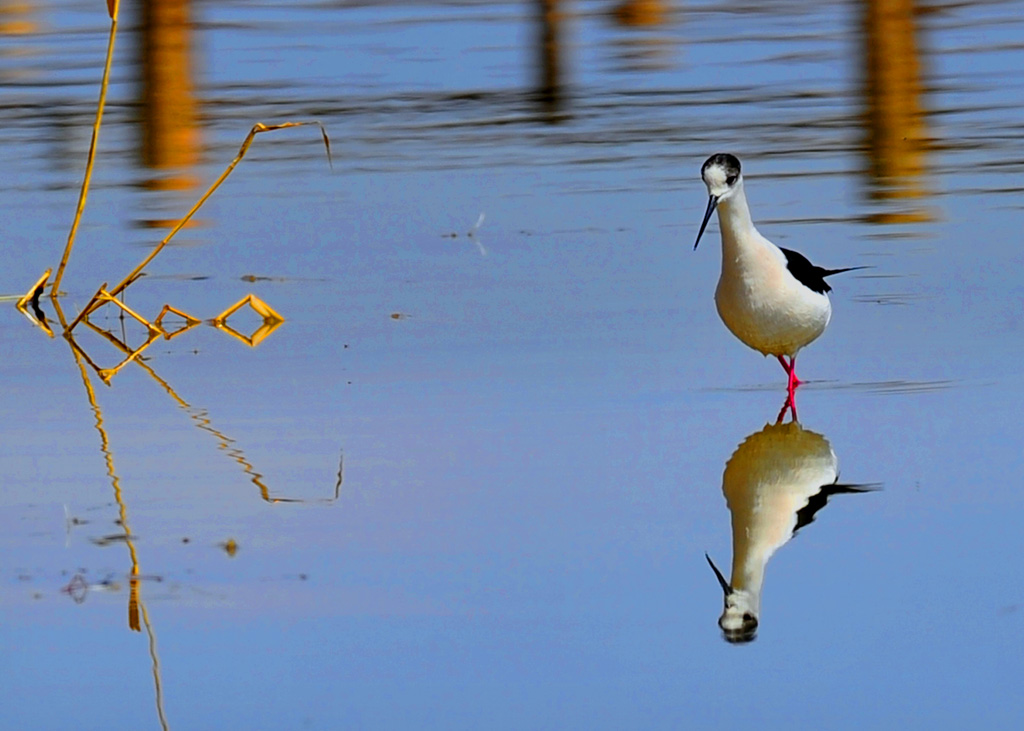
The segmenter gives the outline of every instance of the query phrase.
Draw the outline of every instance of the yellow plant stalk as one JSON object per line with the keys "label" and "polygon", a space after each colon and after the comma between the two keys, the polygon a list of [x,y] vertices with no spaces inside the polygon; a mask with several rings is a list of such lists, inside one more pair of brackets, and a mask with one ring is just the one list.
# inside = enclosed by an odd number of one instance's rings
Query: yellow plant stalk
{"label": "yellow plant stalk", "polygon": [[51,289],[51,295],[56,297],[72,249],[79,224],[85,207],[93,169],[100,128],[104,111],[117,30],[119,6],[119,0],[106,0],[111,21],[107,52],[96,115],[93,127],[85,174],[82,183],[79,199],[66,246]]}
{"label": "yellow plant stalk", "polygon": [[[318,121],[299,121],[297,122],[286,122],[270,125],[258,123],[253,126],[243,142],[236,156],[221,174],[186,214],[144,259],[118,284],[107,292],[110,298],[114,298],[135,281],[148,264],[157,256],[170,241],[188,222],[229,175],[244,157],[257,134],[300,126],[315,125],[320,128],[329,162],[333,166],[331,158],[329,138],[323,125]],[[84,318],[104,304],[104,300],[98,291],[67,330],[70,331]]]}
{"label": "yellow plant stalk", "polygon": [[244,157],[257,134],[267,132],[294,127],[310,125],[315,125],[320,128],[330,163],[330,143],[325,129],[319,121],[300,121],[267,125],[260,123],[255,124],[243,142],[237,155],[203,195],[186,214],[159,243],[142,262],[117,285],[109,291],[112,296],[116,296],[134,281],[144,269],[188,222],[214,192],[226,179]]}

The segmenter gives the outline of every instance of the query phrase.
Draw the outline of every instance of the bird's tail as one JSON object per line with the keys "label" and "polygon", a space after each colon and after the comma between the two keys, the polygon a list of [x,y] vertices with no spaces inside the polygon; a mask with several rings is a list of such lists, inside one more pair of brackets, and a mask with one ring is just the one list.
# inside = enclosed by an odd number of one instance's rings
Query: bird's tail
{"label": "bird's tail", "polygon": [[838,274],[858,270],[875,268],[871,266],[855,266],[853,267],[835,269],[827,269],[823,270],[821,276],[826,277]]}

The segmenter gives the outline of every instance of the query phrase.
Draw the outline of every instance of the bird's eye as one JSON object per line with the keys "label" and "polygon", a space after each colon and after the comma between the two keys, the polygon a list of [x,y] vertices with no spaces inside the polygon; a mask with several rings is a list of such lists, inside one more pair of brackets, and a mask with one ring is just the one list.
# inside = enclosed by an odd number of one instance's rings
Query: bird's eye
{"label": "bird's eye", "polygon": [[726,178],[726,183],[729,187],[730,186],[734,185],[738,178],[738,176],[736,175],[731,175]]}

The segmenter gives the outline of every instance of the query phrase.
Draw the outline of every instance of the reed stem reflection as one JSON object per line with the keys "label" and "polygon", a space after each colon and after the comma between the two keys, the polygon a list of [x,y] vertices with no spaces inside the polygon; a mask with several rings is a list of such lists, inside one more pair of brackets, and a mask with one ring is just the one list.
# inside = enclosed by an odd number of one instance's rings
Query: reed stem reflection
{"label": "reed stem reflection", "polygon": [[[100,436],[100,445],[118,509],[118,524],[123,532],[123,541],[128,548],[131,565],[129,580],[128,624],[131,631],[141,632],[140,614],[144,621],[148,638],[158,718],[162,729],[166,730],[168,726],[163,706],[163,696],[159,657],[156,647],[156,635],[141,595],[141,577],[139,559],[129,521],[128,509],[121,487],[120,479],[115,466],[113,453],[104,423],[104,418],[82,356],[84,352],[74,342],[72,338],[67,339],[79,370],[95,421],[94,425]],[[60,324],[66,328],[66,321],[57,297],[53,301]]]}
{"label": "reed stem reflection", "polygon": [[[183,409],[201,430],[211,434],[217,439],[218,447],[240,465],[253,484],[257,486],[261,499],[269,503],[333,503],[339,499],[344,473],[344,453],[340,454],[337,477],[332,494],[319,498],[308,498],[272,495],[261,474],[231,438],[214,427],[205,409],[194,407],[180,397],[173,387],[156,373],[142,356],[143,352],[162,336],[166,341],[178,337],[200,324],[200,320],[179,309],[165,305],[153,324],[131,309],[121,299],[111,296],[103,284],[94,299],[114,303],[118,308],[147,329],[148,337],[140,346],[128,346],[126,334],[122,331],[121,337],[97,325],[81,314],[69,328],[57,297],[52,299],[64,336],[78,365],[85,373],[86,388],[92,393],[85,364],[93,369],[105,385],[110,386],[114,377],[131,362],[137,364],[170,395],[179,407]],[[283,319],[267,304],[253,295],[249,295],[213,319],[209,324],[252,347],[256,347],[283,323]],[[116,366],[105,368],[99,365],[77,341],[71,329],[80,321],[89,330],[98,335],[122,354],[122,359]],[[227,318],[246,304],[263,318],[263,323],[251,336],[245,336],[227,325]],[[53,333],[36,297],[27,304],[19,302],[19,309],[37,326],[53,338]],[[166,330],[162,323],[166,314],[174,314],[184,321],[176,330]]]}

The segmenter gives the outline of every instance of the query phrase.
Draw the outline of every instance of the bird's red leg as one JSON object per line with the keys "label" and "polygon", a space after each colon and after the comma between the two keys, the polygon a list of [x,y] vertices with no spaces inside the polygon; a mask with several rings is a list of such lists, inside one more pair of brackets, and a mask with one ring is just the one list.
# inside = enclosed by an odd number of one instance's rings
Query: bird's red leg
{"label": "bird's red leg", "polygon": [[794,389],[803,383],[796,375],[795,364],[795,356],[790,359],[790,370],[789,374],[793,389]]}
{"label": "bird's red leg", "polygon": [[803,383],[796,375],[795,368],[795,357],[792,357],[787,363],[785,356],[779,355],[777,358],[787,374],[788,378],[787,390],[791,400],[792,399],[796,388]]}
{"label": "bird's red leg", "polygon": [[794,420],[797,420],[795,404],[795,393],[796,389],[802,382],[797,378],[795,370],[795,357],[792,357],[787,361],[784,355],[777,356],[780,363],[786,372],[788,377],[787,388],[787,400],[778,418],[777,423],[781,422],[787,410],[791,410]]}
{"label": "bird's red leg", "polygon": [[797,422],[798,420],[796,409],[795,401],[792,395],[789,394],[782,408],[777,416],[776,425],[779,425],[783,423],[787,411],[792,413],[792,421]]}

